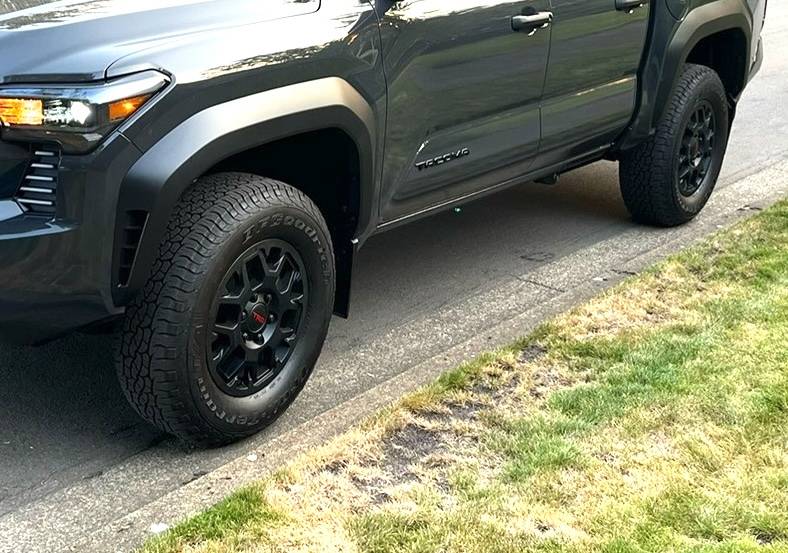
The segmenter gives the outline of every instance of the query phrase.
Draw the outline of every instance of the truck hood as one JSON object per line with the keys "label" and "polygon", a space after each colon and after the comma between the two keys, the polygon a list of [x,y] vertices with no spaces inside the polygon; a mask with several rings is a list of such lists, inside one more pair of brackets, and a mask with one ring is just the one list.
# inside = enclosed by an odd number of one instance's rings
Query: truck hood
{"label": "truck hood", "polygon": [[186,35],[315,12],[320,6],[320,0],[172,0],[0,0],[0,83],[32,82],[78,82],[103,79],[108,69],[115,61],[140,50]]}

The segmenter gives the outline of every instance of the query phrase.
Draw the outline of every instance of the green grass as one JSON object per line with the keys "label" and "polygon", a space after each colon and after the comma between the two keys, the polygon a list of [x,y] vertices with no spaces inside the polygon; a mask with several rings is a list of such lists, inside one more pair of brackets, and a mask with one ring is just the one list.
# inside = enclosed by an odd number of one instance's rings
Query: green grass
{"label": "green grass", "polygon": [[510,482],[522,482],[539,473],[580,465],[582,453],[567,437],[578,433],[584,426],[584,422],[574,419],[557,418],[549,419],[538,417],[518,418],[493,422],[494,429],[488,440],[493,449],[498,450],[506,460],[503,476]]}
{"label": "green grass", "polygon": [[[293,463],[278,476],[238,494],[147,545],[143,551],[356,551],[372,553],[483,552],[623,553],[628,552],[788,552],[788,201],[675,257],[545,325],[523,341],[459,367],[315,453]],[[436,444],[434,451],[409,457],[392,468],[392,443],[405,431]],[[521,361],[517,356],[527,346],[537,346],[547,353],[534,361]]]}
{"label": "green grass", "polygon": [[[150,541],[144,550],[152,553],[167,552],[180,549],[183,544],[216,541],[239,547],[246,543],[255,542],[259,544],[267,541],[263,531],[286,519],[283,515],[270,508],[265,499],[261,489],[257,487],[248,487],[237,492],[207,511],[179,525],[159,538]],[[256,531],[255,527],[259,528],[262,532]]]}

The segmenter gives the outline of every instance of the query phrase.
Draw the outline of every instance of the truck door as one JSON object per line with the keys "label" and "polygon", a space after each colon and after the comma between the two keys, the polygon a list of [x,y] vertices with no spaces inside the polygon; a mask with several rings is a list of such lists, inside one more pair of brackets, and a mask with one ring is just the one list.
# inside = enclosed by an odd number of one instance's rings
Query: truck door
{"label": "truck door", "polygon": [[578,156],[584,155],[609,145],[626,126],[632,116],[636,100],[638,71],[646,41],[649,21],[649,0],[552,0],[553,26],[550,59],[545,85],[542,114],[542,142],[539,166],[544,167]]}
{"label": "truck door", "polygon": [[389,222],[473,193],[522,175],[534,161],[540,138],[539,102],[541,98],[549,50],[550,26],[549,0],[406,0],[400,1],[378,0],[376,4],[381,22],[382,45],[388,89],[388,117],[381,197],[381,214],[384,222]]}

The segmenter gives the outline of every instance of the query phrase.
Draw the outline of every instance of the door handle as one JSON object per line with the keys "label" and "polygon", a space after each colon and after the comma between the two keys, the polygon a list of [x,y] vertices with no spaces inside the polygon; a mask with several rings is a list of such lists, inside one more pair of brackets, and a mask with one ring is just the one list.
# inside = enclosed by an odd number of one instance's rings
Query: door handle
{"label": "door handle", "polygon": [[649,4],[649,0],[616,0],[616,9],[620,11],[625,11],[631,13],[636,9],[642,8]]}
{"label": "door handle", "polygon": [[528,36],[532,36],[537,30],[548,27],[552,22],[553,16],[553,12],[538,12],[530,15],[517,15],[512,18],[512,30],[519,32],[527,32]]}

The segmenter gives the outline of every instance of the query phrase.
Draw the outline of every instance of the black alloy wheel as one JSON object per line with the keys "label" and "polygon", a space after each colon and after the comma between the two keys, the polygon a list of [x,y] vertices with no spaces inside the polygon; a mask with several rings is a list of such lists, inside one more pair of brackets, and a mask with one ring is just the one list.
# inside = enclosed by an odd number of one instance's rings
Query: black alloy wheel
{"label": "black alloy wheel", "polygon": [[713,160],[716,132],[716,118],[711,104],[704,99],[699,104],[691,116],[684,130],[677,167],[677,176],[679,191],[685,197],[689,198],[699,190],[708,176]]}
{"label": "black alloy wheel", "polygon": [[298,341],[309,296],[308,285],[303,276],[305,272],[303,260],[292,246],[282,240],[270,239],[254,245],[237,259],[224,278],[212,308],[213,329],[207,336],[208,366],[216,384],[225,393],[238,397],[250,396],[265,388],[280,372],[288,360]]}

